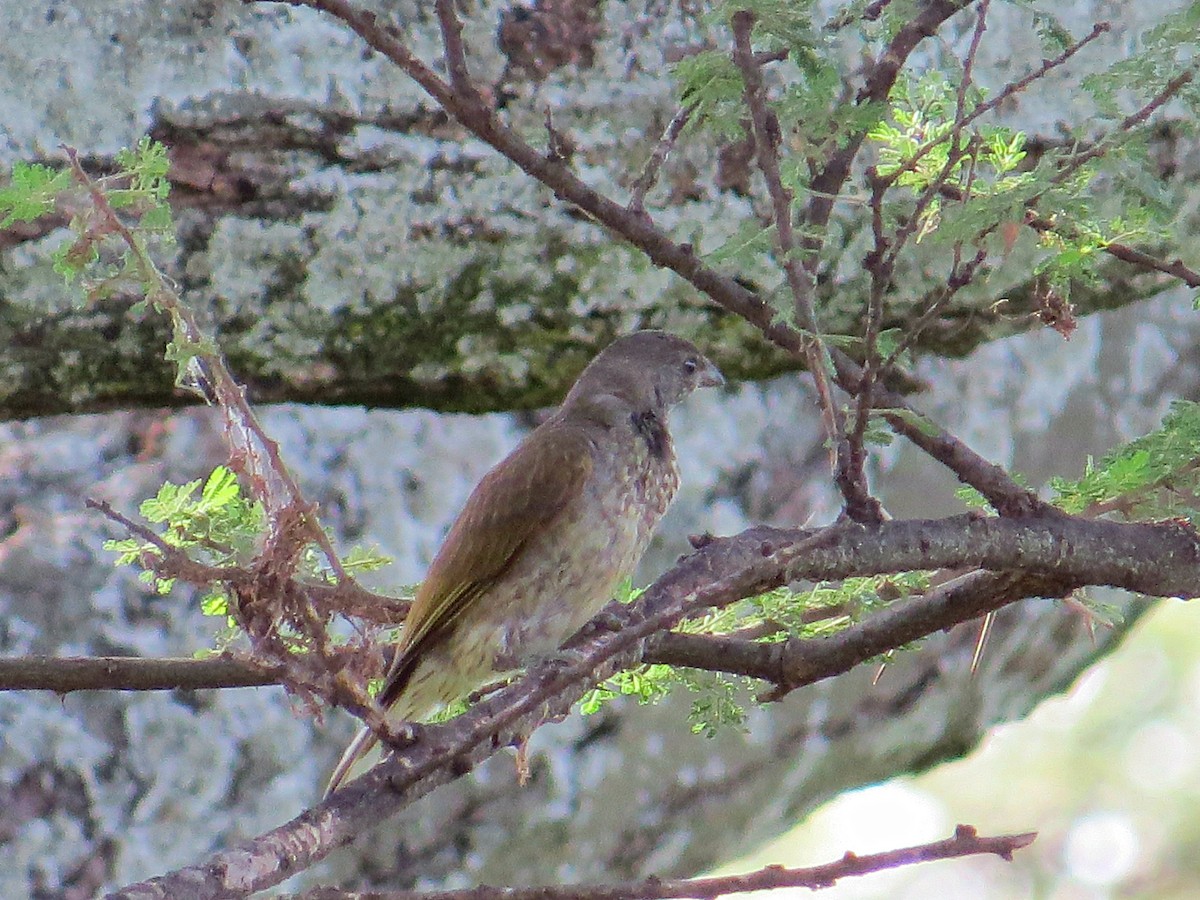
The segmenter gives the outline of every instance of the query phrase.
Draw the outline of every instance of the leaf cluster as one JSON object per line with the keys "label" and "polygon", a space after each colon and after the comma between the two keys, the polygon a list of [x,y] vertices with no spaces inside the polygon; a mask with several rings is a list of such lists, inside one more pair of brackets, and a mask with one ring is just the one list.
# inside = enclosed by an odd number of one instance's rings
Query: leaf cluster
{"label": "leaf cluster", "polygon": [[[746,599],[736,604],[681,623],[676,630],[686,634],[732,636],[764,643],[781,641],[789,638],[814,639],[839,632],[890,603],[928,589],[928,572],[912,572],[895,575],[848,578],[835,584],[823,583],[803,591],[781,588]],[[693,695],[689,717],[691,732],[714,737],[723,726],[742,727],[746,717],[745,706],[754,684],[753,679],[700,670],[684,669],[662,664],[652,664],[617,673],[587,694],[579,703],[583,714],[593,714],[616,697],[635,697],[639,703],[655,703],[682,687]]]}
{"label": "leaf cluster", "polygon": [[1158,429],[1110,453],[1097,463],[1089,457],[1083,474],[1078,480],[1054,479],[1050,485],[1055,494],[1055,503],[1069,513],[1118,513],[1129,519],[1185,518],[1195,527],[1200,525],[1200,403],[1179,400],[1174,402]]}
{"label": "leaf cluster", "polygon": [[31,222],[64,208],[73,210],[68,227],[73,239],[62,244],[53,254],[53,265],[67,284],[81,284],[89,300],[98,300],[128,288],[150,296],[158,289],[157,279],[150,277],[139,254],[129,247],[105,212],[97,209],[92,191],[98,191],[108,208],[118,213],[144,254],[174,241],[174,228],[168,200],[170,186],[167,177],[169,162],[166,147],[144,135],[135,148],[123,148],[114,155],[114,170],[85,184],[70,169],[15,162],[8,185],[0,190],[0,228],[19,222]]}
{"label": "leaf cluster", "polygon": [[[1170,518],[1186,519],[1195,527],[1200,527],[1200,403],[1176,399],[1157,429],[1112,451],[1100,459],[1088,458],[1082,475],[1075,479],[1057,477],[1050,480],[1051,502],[1065,512],[1075,515],[1117,515],[1128,520],[1148,520]],[[961,488],[956,496],[972,509],[989,509],[986,501],[975,489]],[[1017,483],[1026,484],[1026,480],[1014,474]]]}
{"label": "leaf cluster", "polygon": [[[942,223],[943,194],[951,197],[960,204],[971,199],[991,214],[965,228],[958,226],[945,239],[954,240],[976,235],[1001,208],[1013,203],[995,203],[996,198],[1024,199],[1034,179],[1033,173],[1017,171],[1026,156],[1026,133],[999,125],[964,125],[965,116],[959,117],[960,86],[953,83],[944,73],[932,70],[915,79],[901,78],[892,91],[888,116],[866,132],[877,153],[876,176],[916,196],[932,192],[918,213],[917,241],[934,232]],[[961,97],[968,104],[967,113],[984,102],[983,91],[969,84]],[[893,202],[890,215],[911,214],[898,200]],[[985,206],[977,201],[985,198],[993,201]]]}
{"label": "leaf cluster", "polygon": [[[754,47],[770,55],[786,50],[786,59],[763,67],[769,109],[780,130],[779,165],[784,185],[792,195],[795,226],[825,258],[823,265],[836,266],[840,247],[825,234],[809,234],[806,218],[812,178],[849,141],[862,138],[874,156],[874,177],[887,183],[879,218],[885,228],[884,245],[897,246],[897,235],[912,233],[917,241],[928,241],[932,255],[956,259],[964,246],[1010,252],[1017,233],[1030,222],[1037,222],[1033,274],[1047,294],[1068,309],[1074,287],[1097,282],[1109,245],[1155,245],[1175,213],[1138,172],[1149,116],[1125,118],[1193,64],[1190,48],[1200,28],[1200,4],[1191,4],[1144,34],[1133,54],[1082,82],[1102,115],[1063,125],[1067,135],[1095,130],[1095,122],[1108,123],[1101,134],[1042,143],[1031,154],[1025,132],[996,123],[993,106],[962,65],[899,76],[885,105],[859,102],[843,73],[848,41],[856,34],[863,53],[882,54],[897,29],[911,20],[913,3],[888,3],[877,21],[863,21],[849,9],[822,28],[814,3],[755,0],[719,6],[712,17],[727,19],[736,8],[755,12]],[[723,142],[748,140],[743,78],[726,50],[712,49],[684,58],[672,70],[683,103],[694,106],[689,130],[706,129]],[[755,277],[770,295],[770,272],[780,272],[774,225],[750,217],[706,246],[705,262]],[[1031,25],[1051,56],[1070,55],[1089,41],[1073,35],[1052,13],[1034,9]],[[884,301],[901,317],[930,290],[920,277],[891,281]],[[1040,77],[1006,87],[1006,97],[1044,89]],[[1175,97],[1189,107],[1200,108],[1195,83],[1180,88]],[[787,324],[794,302],[782,295],[768,298]]]}
{"label": "leaf cluster", "polygon": [[[192,562],[215,569],[245,565],[256,555],[267,532],[267,517],[262,503],[245,495],[235,473],[226,466],[217,466],[203,483],[199,478],[184,484],[164,483],[155,496],[142,502],[139,508],[140,515],[151,524],[160,526],[158,536],[161,543],[185,553]],[[105,541],[104,548],[117,554],[115,566],[133,565],[141,569],[137,578],[163,595],[171,591],[177,579],[159,574],[163,568],[163,550],[159,544],[138,537]],[[218,635],[217,644],[224,647],[241,632],[230,612],[228,591],[219,583],[208,584],[199,601],[203,614],[225,618],[225,631]],[[306,581],[334,583],[333,575],[320,550],[310,543],[301,552],[297,566],[298,575]],[[378,570],[393,561],[376,550],[355,545],[340,561],[344,571],[354,574]]]}
{"label": "leaf cluster", "polygon": [[[1129,103],[1142,103],[1149,99],[1159,87],[1195,65],[1196,38],[1200,31],[1200,4],[1190,1],[1140,36],[1137,51],[1115,62],[1104,70],[1085,77],[1080,85],[1091,97],[1101,118],[1117,120],[1127,114]],[[1193,81],[1177,94],[1193,122],[1200,109],[1200,86]]]}
{"label": "leaf cluster", "polygon": [[[142,502],[138,510],[148,522],[162,526],[160,537],[165,544],[187,553],[189,557],[205,565],[217,567],[244,563],[252,556],[257,542],[264,531],[266,520],[262,504],[248,499],[242,493],[236,475],[225,466],[217,466],[203,483],[198,479],[179,485],[169,482],[162,485],[156,495]],[[138,579],[152,585],[162,595],[172,590],[174,579],[156,575],[156,562],[162,562],[162,550],[157,544],[135,538],[105,541],[104,548],[118,554],[116,565],[135,565],[143,567]],[[224,615],[225,610],[215,593],[204,600],[206,613]]]}

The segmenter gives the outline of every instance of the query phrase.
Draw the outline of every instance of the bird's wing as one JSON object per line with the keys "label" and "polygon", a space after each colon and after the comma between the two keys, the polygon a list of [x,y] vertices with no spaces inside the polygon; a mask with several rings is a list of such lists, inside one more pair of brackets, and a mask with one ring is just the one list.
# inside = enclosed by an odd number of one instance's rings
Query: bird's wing
{"label": "bird's wing", "polygon": [[[403,692],[424,650],[449,635],[456,618],[503,575],[535,537],[554,524],[575,498],[579,498],[593,469],[593,444],[584,430],[552,421],[533,431],[517,448],[478,483],[440,548],[406,618],[400,645],[377,699],[385,709],[390,708]],[[338,788],[378,742],[374,733],[364,728],[345,752],[330,778],[325,797]]]}
{"label": "bird's wing", "polygon": [[550,422],[535,430],[507,457],[481,479],[450,530],[419,589],[405,623],[399,650],[379,699],[386,708],[403,690],[412,666],[423,649],[441,640],[451,629],[456,618],[508,570],[532,539],[553,525],[570,503],[580,496],[593,467],[593,442],[582,429]]}

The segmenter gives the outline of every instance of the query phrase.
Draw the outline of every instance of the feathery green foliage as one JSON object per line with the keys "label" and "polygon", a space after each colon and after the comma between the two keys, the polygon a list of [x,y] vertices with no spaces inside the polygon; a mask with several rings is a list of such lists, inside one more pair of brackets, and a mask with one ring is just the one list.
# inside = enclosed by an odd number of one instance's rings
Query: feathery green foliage
{"label": "feathery green foliage", "polygon": [[1200,524],[1200,404],[1189,401],[1175,401],[1158,429],[1110,453],[1098,463],[1089,458],[1082,477],[1076,480],[1056,479],[1051,482],[1056,504],[1071,513],[1116,513],[1128,519],[1146,519],[1175,517],[1187,519],[1194,527]]}
{"label": "feathery green foliage", "polygon": [[[243,563],[253,555],[255,542],[266,524],[262,505],[243,496],[235,474],[225,466],[218,466],[203,483],[198,479],[179,485],[169,482],[162,485],[156,496],[142,502],[138,511],[149,523],[163,526],[160,537],[166,545],[186,552],[190,558],[204,565],[216,567]],[[138,579],[154,586],[159,593],[166,594],[173,587],[174,579],[158,577],[152,567],[151,560],[163,558],[163,549],[156,544],[136,538],[105,541],[104,548],[118,554],[116,565],[136,565],[142,568]],[[202,603],[207,614],[224,615],[225,610],[217,595],[209,595]]]}
{"label": "feathery green foliage", "polygon": [[[895,575],[850,578],[835,584],[819,584],[803,591],[779,588],[679,624],[676,630],[685,634],[732,635],[766,643],[795,638],[815,638],[841,631],[874,611],[905,596],[919,593],[928,587],[928,572],[912,572]],[[580,711],[592,715],[618,696],[636,697],[639,703],[655,702],[681,688],[694,695],[689,718],[692,732],[712,737],[724,726],[740,727],[745,719],[745,705],[752,694],[754,679],[656,664],[616,673],[580,700]]]}

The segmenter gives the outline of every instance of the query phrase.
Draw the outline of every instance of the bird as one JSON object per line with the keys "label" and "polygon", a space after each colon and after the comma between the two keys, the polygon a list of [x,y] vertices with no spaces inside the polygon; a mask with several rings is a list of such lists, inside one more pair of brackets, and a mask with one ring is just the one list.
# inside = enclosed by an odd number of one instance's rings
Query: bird
{"label": "bird", "polygon": [[[422,720],[492,680],[550,655],[602,609],[623,579],[631,575],[680,485],[677,461],[668,425],[668,410],[698,388],[724,385],[723,373],[688,340],[661,330],[641,330],[616,338],[584,368],[557,411],[525,436],[515,449],[481,478],[450,528],[415,595],[391,663],[376,698],[391,725]],[[365,727],[349,745],[331,775],[325,797],[362,771],[378,737]]]}

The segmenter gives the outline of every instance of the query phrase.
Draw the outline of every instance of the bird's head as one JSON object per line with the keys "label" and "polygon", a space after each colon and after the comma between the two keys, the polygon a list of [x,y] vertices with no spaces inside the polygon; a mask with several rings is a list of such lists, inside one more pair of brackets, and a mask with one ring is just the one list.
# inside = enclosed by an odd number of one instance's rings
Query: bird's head
{"label": "bird's head", "polygon": [[596,356],[580,376],[568,395],[564,407],[592,398],[615,397],[635,410],[652,410],[661,414],[698,388],[723,385],[725,381],[719,369],[689,341],[663,331],[643,330],[618,338]]}

